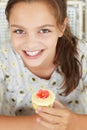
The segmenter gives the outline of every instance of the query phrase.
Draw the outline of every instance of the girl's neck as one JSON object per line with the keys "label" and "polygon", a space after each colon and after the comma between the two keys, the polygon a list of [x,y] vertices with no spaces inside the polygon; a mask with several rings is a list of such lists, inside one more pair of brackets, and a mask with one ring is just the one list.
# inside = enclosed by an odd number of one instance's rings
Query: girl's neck
{"label": "girl's neck", "polygon": [[48,80],[48,78],[49,80],[52,74],[56,68],[56,66],[54,65],[51,66],[45,67],[39,67],[35,68],[29,67],[29,70],[36,75],[41,78],[46,79]]}

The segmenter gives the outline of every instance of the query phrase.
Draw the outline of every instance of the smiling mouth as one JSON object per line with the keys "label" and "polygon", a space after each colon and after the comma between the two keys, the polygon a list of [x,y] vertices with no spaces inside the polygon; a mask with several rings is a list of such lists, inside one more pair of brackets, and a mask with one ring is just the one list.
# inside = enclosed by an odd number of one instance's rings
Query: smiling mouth
{"label": "smiling mouth", "polygon": [[27,56],[31,57],[35,57],[40,55],[43,51],[44,50],[38,50],[34,51],[24,51]]}

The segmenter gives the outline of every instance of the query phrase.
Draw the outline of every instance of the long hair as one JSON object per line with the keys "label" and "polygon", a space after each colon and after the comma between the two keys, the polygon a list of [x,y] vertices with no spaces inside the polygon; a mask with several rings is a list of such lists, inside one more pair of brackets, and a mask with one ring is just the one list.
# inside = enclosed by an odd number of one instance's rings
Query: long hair
{"label": "long hair", "polygon": [[[59,38],[57,44],[56,48],[56,52],[54,60],[54,64],[58,65],[57,66],[57,71],[64,76],[64,80],[62,88],[63,86],[65,89],[64,93],[66,94],[64,95],[67,95],[77,87],[80,79],[81,77],[81,66],[80,61],[79,63],[77,56],[78,58],[77,48],[78,40],[72,33],[70,28],[68,24],[67,24],[66,28],[62,37]],[[59,29],[61,24],[62,25],[63,24],[65,19],[67,16],[67,4],[66,0],[9,0],[6,7],[5,13],[8,21],[9,21],[10,14],[11,10],[16,3],[21,2],[28,2],[26,3],[35,2],[46,2],[44,3],[48,4],[49,8],[51,8],[52,9],[55,16],[57,23]],[[61,68],[61,72],[59,68],[59,66]]]}

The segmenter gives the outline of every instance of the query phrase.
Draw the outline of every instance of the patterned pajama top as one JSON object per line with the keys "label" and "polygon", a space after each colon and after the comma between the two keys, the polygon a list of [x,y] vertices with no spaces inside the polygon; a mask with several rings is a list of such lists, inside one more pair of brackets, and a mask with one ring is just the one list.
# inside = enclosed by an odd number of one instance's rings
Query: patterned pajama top
{"label": "patterned pajama top", "polygon": [[82,72],[83,70],[81,81],[80,79],[79,84],[75,90],[74,90],[67,96],[62,95],[62,92],[61,85],[63,81],[63,76],[56,71],[55,70],[49,80],[43,79],[38,77],[31,72],[24,64],[21,58],[12,48],[11,44],[0,44],[0,114],[6,115],[10,115],[14,116],[19,115],[32,115],[34,112],[31,101],[31,97],[32,95],[36,90],[44,88],[45,89],[50,89],[54,92],[56,99],[63,103],[66,106],[73,111],[79,113],[87,114],[87,43],[79,41],[78,44],[78,50],[79,56],[78,58],[82,65]]}

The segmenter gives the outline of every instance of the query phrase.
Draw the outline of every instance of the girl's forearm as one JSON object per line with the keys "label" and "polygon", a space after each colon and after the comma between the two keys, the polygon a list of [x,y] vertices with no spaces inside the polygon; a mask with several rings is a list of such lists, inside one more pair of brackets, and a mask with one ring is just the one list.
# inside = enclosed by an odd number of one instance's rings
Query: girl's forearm
{"label": "girl's forearm", "polygon": [[44,127],[41,125],[36,121],[37,115],[33,115],[35,116],[17,116],[13,117],[7,116],[0,116],[0,130],[37,130],[35,129],[40,130],[49,130],[45,127]]}
{"label": "girl's forearm", "polygon": [[75,123],[76,129],[74,130],[87,130],[87,115],[76,115],[78,116],[77,118],[76,125]]}

